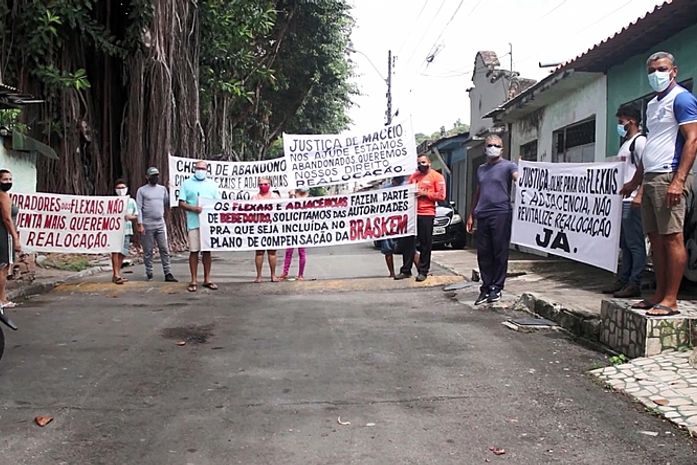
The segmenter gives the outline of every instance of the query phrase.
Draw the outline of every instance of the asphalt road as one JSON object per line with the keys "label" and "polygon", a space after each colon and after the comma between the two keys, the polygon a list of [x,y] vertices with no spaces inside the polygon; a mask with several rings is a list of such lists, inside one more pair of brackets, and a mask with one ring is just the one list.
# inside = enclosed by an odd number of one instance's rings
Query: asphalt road
{"label": "asphalt road", "polygon": [[[8,334],[8,346],[0,367],[0,463],[9,465],[72,464],[186,465],[231,464],[459,464],[494,463],[531,464],[694,465],[697,461],[694,441],[663,421],[594,382],[586,372],[605,359],[556,332],[516,333],[499,324],[508,316],[455,303],[439,288],[387,280],[380,255],[366,246],[311,253],[308,275],[322,280],[254,285],[250,255],[226,255],[216,259],[214,274],[222,289],[187,294],[184,283],[140,282],[140,267],[125,286],[113,286],[105,277],[61,287],[52,293],[29,300],[11,315],[21,324],[20,332]],[[36,415],[53,415],[54,421],[42,429],[32,423]],[[430,284],[453,281],[437,268]],[[184,278],[185,262],[179,261],[174,269]],[[494,455],[489,447],[505,449],[504,455]]]}

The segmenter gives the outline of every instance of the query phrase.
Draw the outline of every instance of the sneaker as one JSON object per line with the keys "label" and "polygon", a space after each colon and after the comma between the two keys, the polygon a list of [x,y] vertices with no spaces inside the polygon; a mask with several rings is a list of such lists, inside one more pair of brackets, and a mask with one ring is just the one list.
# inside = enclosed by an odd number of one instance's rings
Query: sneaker
{"label": "sneaker", "polygon": [[149,282],[150,281],[153,279],[153,274],[151,273],[146,273],[146,278]]}
{"label": "sneaker", "polygon": [[487,303],[493,303],[497,302],[501,300],[501,291],[495,290],[490,292],[489,297],[488,295]]}
{"label": "sneaker", "polygon": [[400,273],[393,278],[396,280],[401,280],[410,278],[411,276],[410,274]]}
{"label": "sneaker", "polygon": [[613,297],[620,298],[632,298],[641,296],[641,290],[639,286],[635,284],[628,284],[613,294]]}
{"label": "sneaker", "polygon": [[172,273],[169,273],[165,275],[165,277],[164,281],[167,282],[178,282],[178,280],[174,277]]}
{"label": "sneaker", "polygon": [[474,305],[479,305],[483,303],[487,302],[487,301],[489,297],[489,293],[485,292],[486,291],[481,291],[479,296],[478,297],[474,302]]}
{"label": "sneaker", "polygon": [[625,287],[625,284],[621,282],[617,279],[613,284],[608,287],[603,289],[601,292],[604,294],[613,294],[619,291]]}
{"label": "sneaker", "polygon": [[422,282],[426,280],[427,278],[427,276],[423,274],[418,274],[418,276],[414,279],[418,282]]}

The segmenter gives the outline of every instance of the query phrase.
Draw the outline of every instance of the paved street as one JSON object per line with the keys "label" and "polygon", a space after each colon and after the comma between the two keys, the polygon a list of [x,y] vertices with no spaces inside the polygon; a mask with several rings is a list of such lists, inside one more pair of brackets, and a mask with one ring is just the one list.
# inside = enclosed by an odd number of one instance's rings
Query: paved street
{"label": "paved street", "polygon": [[[186,263],[179,258],[175,270],[182,283],[143,282],[139,266],[126,285],[116,287],[104,276],[60,287],[52,293],[33,298],[13,313],[21,332],[7,334],[8,346],[0,367],[0,463],[10,465],[77,464],[197,465],[220,464],[465,464],[486,463],[535,464],[695,465],[695,442],[622,396],[607,391],[586,372],[606,362],[603,357],[555,332],[517,333],[499,324],[509,316],[453,302],[436,284],[458,280],[436,266],[429,286],[388,280],[381,254],[367,246],[310,251],[307,276],[318,281],[254,284],[251,254],[218,255],[213,273],[221,289],[190,294],[185,291]],[[36,415],[51,415],[56,419],[42,429],[32,423]],[[489,447],[505,448],[505,455],[493,455]]]}

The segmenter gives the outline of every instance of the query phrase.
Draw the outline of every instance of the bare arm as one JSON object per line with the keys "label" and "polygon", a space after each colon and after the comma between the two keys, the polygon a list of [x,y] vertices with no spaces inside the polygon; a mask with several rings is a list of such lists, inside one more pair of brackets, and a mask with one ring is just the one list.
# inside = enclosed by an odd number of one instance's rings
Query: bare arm
{"label": "bare arm", "polygon": [[189,204],[183,200],[179,200],[179,207],[186,211],[190,211],[196,213],[201,213],[202,209],[200,206],[193,205]]}
{"label": "bare arm", "polygon": [[697,122],[682,124],[680,130],[685,140],[679,165],[671,183],[668,188],[667,193],[667,201],[669,206],[677,205],[681,200],[685,183],[694,163],[697,153]]}
{"label": "bare arm", "polygon": [[13,240],[15,251],[20,250],[20,238],[18,233],[12,220],[11,211],[11,200],[8,194],[3,194],[0,198],[0,212],[4,226],[11,236]]}
{"label": "bare arm", "polygon": [[466,224],[466,229],[470,234],[473,230],[473,226],[474,222],[473,213],[477,205],[479,199],[480,191],[478,184],[475,190],[472,201],[471,206],[470,212],[468,216]]}

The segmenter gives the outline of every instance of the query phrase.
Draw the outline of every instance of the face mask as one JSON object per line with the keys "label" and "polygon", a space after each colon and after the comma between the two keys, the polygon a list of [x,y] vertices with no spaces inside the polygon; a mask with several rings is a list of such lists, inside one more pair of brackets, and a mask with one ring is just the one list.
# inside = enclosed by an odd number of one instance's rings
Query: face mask
{"label": "face mask", "polygon": [[4,191],[5,192],[9,191],[12,187],[13,185],[14,184],[10,182],[8,183],[0,183],[0,190]]}
{"label": "face mask", "polygon": [[429,170],[430,169],[429,165],[423,165],[419,164],[418,166],[418,170],[422,173],[427,173]]}
{"label": "face mask", "polygon": [[617,132],[620,137],[624,138],[627,134],[627,130],[624,124],[618,124],[617,127]]}
{"label": "face mask", "polygon": [[264,194],[268,193],[270,189],[270,185],[266,184],[267,185],[261,185],[260,184],[259,189],[262,194]]}
{"label": "face mask", "polygon": [[496,147],[486,147],[485,152],[486,156],[490,158],[495,158],[500,157],[503,150],[502,148]]}
{"label": "face mask", "polygon": [[670,71],[656,71],[648,75],[649,84],[654,91],[658,92],[662,92],[668,88],[672,80],[670,76]]}
{"label": "face mask", "polygon": [[157,176],[156,175],[148,178],[148,180],[151,185],[155,185],[157,184],[159,180],[159,176]]}
{"label": "face mask", "polygon": [[127,194],[128,190],[128,188],[116,188],[115,191],[118,196],[124,196]]}
{"label": "face mask", "polygon": [[197,180],[201,181],[206,179],[207,175],[207,171],[203,169],[196,169],[195,172],[194,176]]}

